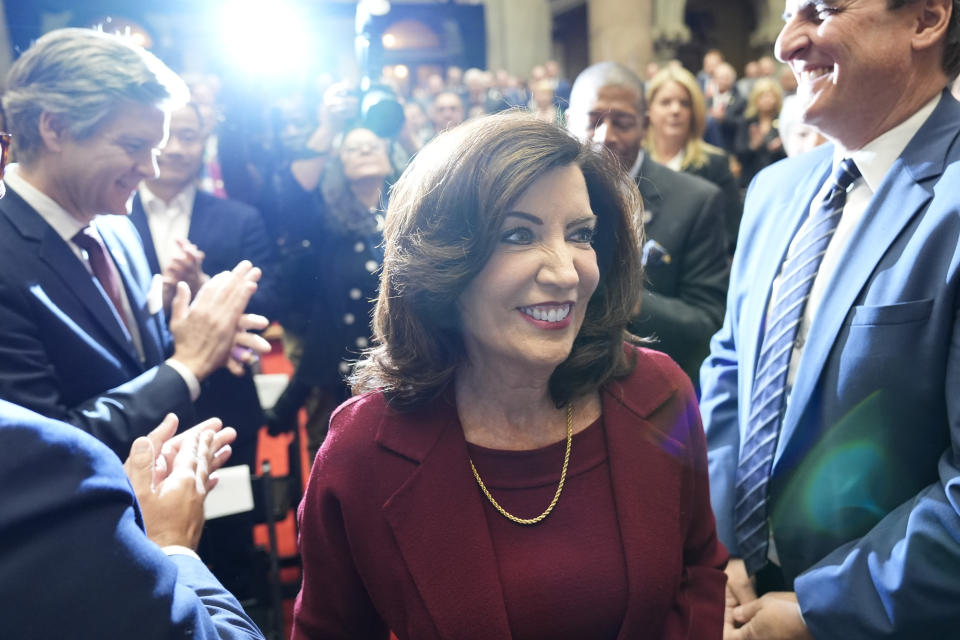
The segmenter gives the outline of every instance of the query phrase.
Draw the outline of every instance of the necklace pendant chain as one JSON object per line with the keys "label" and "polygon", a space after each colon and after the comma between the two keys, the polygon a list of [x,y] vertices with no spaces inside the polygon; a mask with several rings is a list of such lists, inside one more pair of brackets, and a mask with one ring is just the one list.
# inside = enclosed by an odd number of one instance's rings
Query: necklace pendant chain
{"label": "necklace pendant chain", "polygon": [[554,497],[543,513],[533,518],[520,518],[506,511],[495,499],[482,480],[471,458],[470,465],[475,479],[480,489],[495,509],[503,516],[509,520],[521,525],[533,525],[542,521],[550,514],[557,504],[565,483],[571,451],[572,437],[572,429],[573,407],[571,402],[567,406],[567,426],[566,449],[559,483]]}

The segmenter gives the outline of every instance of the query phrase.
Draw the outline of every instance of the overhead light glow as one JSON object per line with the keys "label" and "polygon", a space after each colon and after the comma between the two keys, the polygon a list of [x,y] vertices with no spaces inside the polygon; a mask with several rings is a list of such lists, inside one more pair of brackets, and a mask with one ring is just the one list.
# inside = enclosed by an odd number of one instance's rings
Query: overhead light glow
{"label": "overhead light glow", "polygon": [[384,47],[389,49],[395,47],[397,43],[397,39],[395,35],[391,33],[385,33],[382,37],[382,42]]}
{"label": "overhead light glow", "polygon": [[400,64],[393,67],[393,74],[395,78],[402,80],[406,79],[409,75],[409,70],[407,66]]}
{"label": "overhead light glow", "polygon": [[232,63],[243,71],[253,74],[288,74],[301,71],[306,68],[309,52],[306,18],[290,4],[276,0],[267,4],[253,0],[233,0],[222,4],[220,22],[225,49]]}
{"label": "overhead light glow", "polygon": [[369,15],[378,16],[386,15],[390,11],[391,7],[389,0],[360,0],[361,9],[369,14]]}

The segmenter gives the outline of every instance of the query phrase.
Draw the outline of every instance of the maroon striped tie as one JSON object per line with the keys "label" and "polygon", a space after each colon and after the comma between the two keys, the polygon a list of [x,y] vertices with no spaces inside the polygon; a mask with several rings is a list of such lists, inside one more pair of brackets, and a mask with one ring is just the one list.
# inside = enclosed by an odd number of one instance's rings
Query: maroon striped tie
{"label": "maroon striped tie", "polygon": [[91,227],[86,226],[73,237],[73,242],[86,252],[93,274],[100,283],[104,291],[114,307],[122,323],[126,328],[126,315],[124,311],[120,276],[99,235]]}

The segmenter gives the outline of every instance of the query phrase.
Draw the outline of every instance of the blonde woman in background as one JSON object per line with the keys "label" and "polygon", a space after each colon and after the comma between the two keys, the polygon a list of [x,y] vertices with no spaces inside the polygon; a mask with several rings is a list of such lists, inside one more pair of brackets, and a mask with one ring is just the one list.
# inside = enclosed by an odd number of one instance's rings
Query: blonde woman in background
{"label": "blonde woman in background", "polygon": [[694,76],[683,68],[668,66],[656,74],[648,84],[646,92],[650,125],[643,146],[654,160],[675,170],[690,173],[704,178],[722,188],[725,200],[725,222],[729,252],[733,253],[742,210],[741,193],[731,169],[728,155],[721,149],[705,142],[703,138],[706,122],[706,109],[703,95]]}
{"label": "blonde woman in background", "polygon": [[759,171],[769,165],[786,157],[782,141],[780,136],[778,118],[783,104],[783,93],[779,82],[771,78],[761,78],[756,81],[750,94],[744,115],[745,119],[740,125],[735,143],[735,151],[741,166],[740,185],[745,188]]}

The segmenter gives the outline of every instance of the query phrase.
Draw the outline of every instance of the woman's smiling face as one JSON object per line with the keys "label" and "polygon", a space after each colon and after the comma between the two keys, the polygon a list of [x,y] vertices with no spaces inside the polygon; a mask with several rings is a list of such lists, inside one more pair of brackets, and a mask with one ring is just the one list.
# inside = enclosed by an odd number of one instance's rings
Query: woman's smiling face
{"label": "woman's smiling face", "polygon": [[548,171],[526,189],[505,217],[496,249],[480,273],[472,280],[459,299],[462,333],[471,364],[488,363],[498,367],[504,363],[543,372],[551,371],[568,357],[584,319],[588,303],[599,282],[599,269],[592,241],[596,217],[591,209],[585,178],[577,165],[568,165]]}

